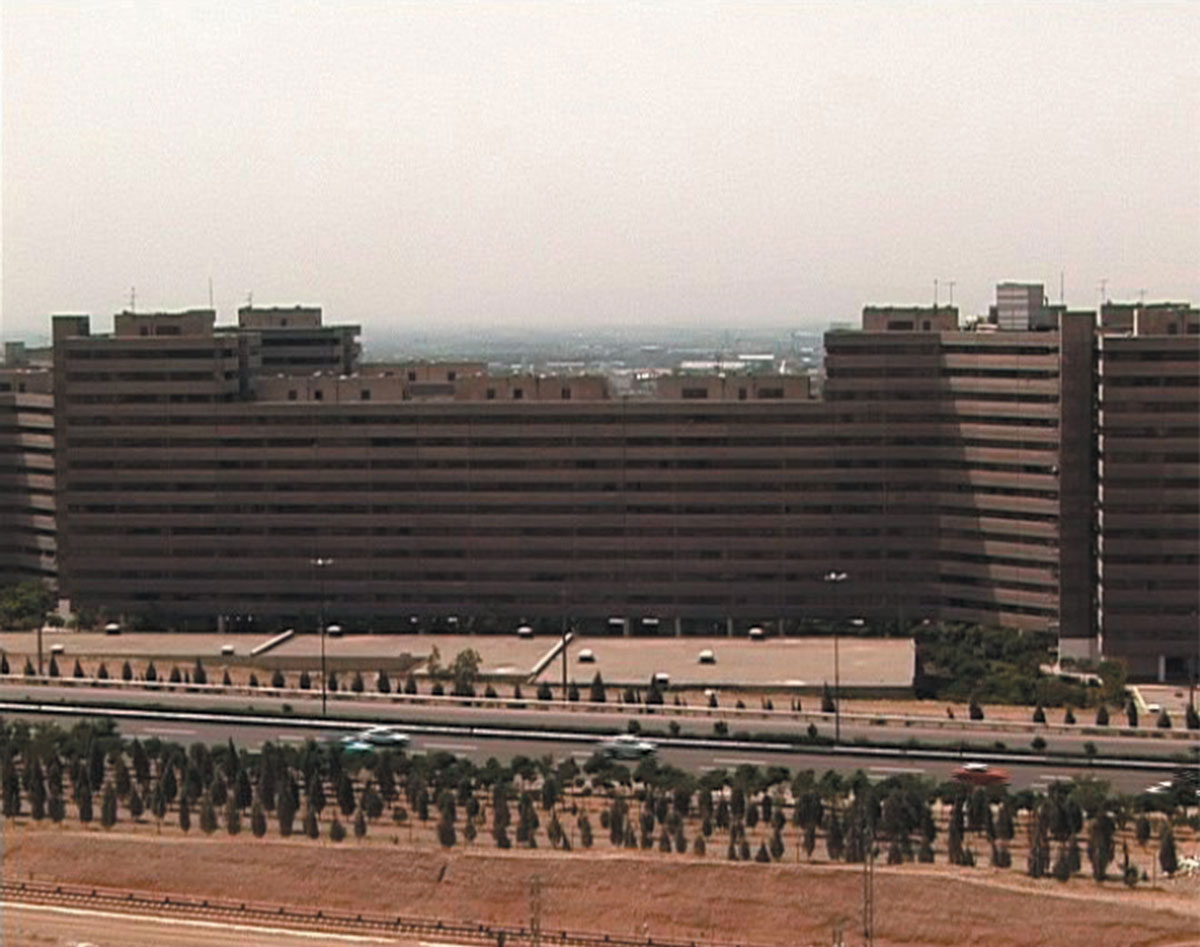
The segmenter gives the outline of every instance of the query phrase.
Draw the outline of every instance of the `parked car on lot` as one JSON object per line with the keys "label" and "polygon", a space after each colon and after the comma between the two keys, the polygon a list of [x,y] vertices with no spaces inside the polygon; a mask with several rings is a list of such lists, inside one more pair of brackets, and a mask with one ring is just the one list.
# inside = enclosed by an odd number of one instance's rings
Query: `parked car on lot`
{"label": "parked car on lot", "polygon": [[597,752],[606,757],[617,759],[640,759],[654,754],[657,748],[655,744],[631,734],[623,734],[604,740],[597,744]]}

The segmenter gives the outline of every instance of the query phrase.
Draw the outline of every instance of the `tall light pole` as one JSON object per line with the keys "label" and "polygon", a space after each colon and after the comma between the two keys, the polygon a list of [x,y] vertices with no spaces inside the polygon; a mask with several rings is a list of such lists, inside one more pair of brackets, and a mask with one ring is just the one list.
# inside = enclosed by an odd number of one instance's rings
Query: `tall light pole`
{"label": "tall light pole", "polygon": [[831,570],[825,574],[824,581],[833,585],[834,594],[834,646],[835,668],[834,703],[835,721],[835,745],[840,745],[840,668],[839,639],[840,619],[838,587],[848,579],[848,574],[843,571]]}
{"label": "tall light pole", "polygon": [[328,557],[316,557],[311,560],[311,565],[320,572],[320,594],[319,625],[320,647],[322,716],[326,716],[327,691],[326,652],[325,643],[326,629],[325,620],[326,598],[326,569],[333,564],[333,559]]}

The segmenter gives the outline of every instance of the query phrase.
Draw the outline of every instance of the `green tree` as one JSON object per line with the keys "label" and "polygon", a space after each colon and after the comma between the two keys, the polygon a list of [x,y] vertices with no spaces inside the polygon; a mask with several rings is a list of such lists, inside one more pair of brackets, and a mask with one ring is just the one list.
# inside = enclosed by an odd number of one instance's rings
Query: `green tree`
{"label": "green tree", "polygon": [[217,830],[218,824],[215,806],[211,795],[207,792],[201,797],[200,810],[200,828],[206,834],[210,835]]}
{"label": "green tree", "polygon": [[225,808],[226,827],[228,834],[232,836],[240,833],[241,829],[241,812],[236,803],[236,799],[230,795],[227,801]]}
{"label": "green tree", "polygon": [[345,828],[339,819],[335,815],[329,829],[329,837],[332,842],[339,843],[344,840],[346,836],[346,832]]}
{"label": "green tree", "polygon": [[310,803],[305,809],[303,824],[305,835],[309,838],[314,840],[318,838],[320,833],[316,809]]}
{"label": "green tree", "polygon": [[92,793],[88,782],[85,777],[79,784],[76,803],[80,822],[84,825],[89,824],[93,818]]}
{"label": "green tree", "polygon": [[338,804],[343,816],[349,817],[354,812],[355,806],[355,800],[353,786],[348,775],[343,772],[339,778],[337,786],[337,794]]}
{"label": "green tree", "polygon": [[606,700],[606,691],[603,680],[599,671],[597,671],[592,680],[589,693],[589,701],[595,703],[604,703]]}
{"label": "green tree", "polygon": [[113,784],[109,783],[105,787],[102,797],[101,808],[101,824],[103,828],[109,829],[117,822],[117,797]]}
{"label": "green tree", "polygon": [[136,822],[139,821],[144,812],[144,801],[138,790],[135,788],[130,791],[127,801],[127,806],[132,820]]}
{"label": "green tree", "polygon": [[1169,821],[1165,821],[1160,834],[1160,842],[1158,854],[1158,860],[1160,868],[1166,875],[1171,876],[1177,871],[1179,866],[1174,833]]}
{"label": "green tree", "polygon": [[474,696],[482,659],[475,649],[464,649],[457,654],[450,669],[454,682],[453,693],[457,696]]}

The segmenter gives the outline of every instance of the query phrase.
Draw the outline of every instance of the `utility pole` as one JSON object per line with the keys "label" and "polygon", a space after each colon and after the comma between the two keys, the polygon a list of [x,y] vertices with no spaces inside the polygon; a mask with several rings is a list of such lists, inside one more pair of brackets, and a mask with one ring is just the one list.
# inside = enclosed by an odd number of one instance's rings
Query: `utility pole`
{"label": "utility pole", "polygon": [[567,638],[568,626],[566,611],[566,592],[565,587],[562,592],[562,611],[560,631],[561,635],[562,681],[562,701],[566,702],[568,698],[568,642]]}
{"label": "utility pole", "polygon": [[831,570],[825,574],[824,581],[833,585],[834,595],[834,640],[835,678],[834,695],[835,729],[835,746],[840,744],[840,666],[839,643],[840,620],[839,595],[838,589],[843,582],[847,580],[848,574],[842,571]]}
{"label": "utility pole", "polygon": [[868,848],[864,855],[863,894],[863,930],[866,947],[874,947],[874,911],[875,907],[874,890],[874,871],[875,849],[874,840],[872,837],[868,842]]}
{"label": "utility pole", "polygon": [[530,884],[529,906],[530,912],[530,947],[540,947],[541,922],[542,918],[542,877],[536,874],[532,878]]}
{"label": "utility pole", "polygon": [[316,557],[311,560],[311,565],[319,571],[320,577],[320,598],[319,621],[321,684],[321,715],[326,717],[328,680],[326,668],[326,648],[325,644],[326,630],[326,569],[333,564],[333,559],[326,557]]}

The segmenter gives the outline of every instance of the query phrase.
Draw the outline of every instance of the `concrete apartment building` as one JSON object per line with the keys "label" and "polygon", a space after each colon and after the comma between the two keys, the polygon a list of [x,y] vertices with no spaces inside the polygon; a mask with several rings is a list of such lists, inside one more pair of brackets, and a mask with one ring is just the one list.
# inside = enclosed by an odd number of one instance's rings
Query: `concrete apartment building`
{"label": "concrete apartment building", "polygon": [[[951,307],[866,307],[862,329],[827,334],[825,397],[815,399],[804,376],[667,376],[651,398],[616,397],[599,376],[490,375],[480,362],[361,365],[346,362],[345,327],[324,327],[305,309],[241,310],[238,327],[217,327],[210,314],[144,314],[118,321],[112,336],[91,336],[87,318],[55,318],[54,374],[60,584],[76,604],[176,627],[211,627],[217,617],[312,626],[321,609],[345,625],[385,630],[452,616],[510,627],[516,620],[571,621],[586,629],[641,627],[684,633],[787,627],[817,616],[903,623],[928,618],[1058,630],[1064,654],[1123,656],[1137,674],[1179,676],[1197,656],[1199,482],[1196,309],[1149,306],[1097,315],[1044,306],[1054,326],[1011,330],[988,322],[964,331]],[[324,336],[322,368],[285,373],[266,354],[300,311],[303,331]]]}
{"label": "concrete apartment building", "polygon": [[0,585],[30,581],[54,582],[57,572],[54,448],[54,420],[51,375],[50,370],[29,363],[22,345],[7,344],[4,367],[0,367]]}

